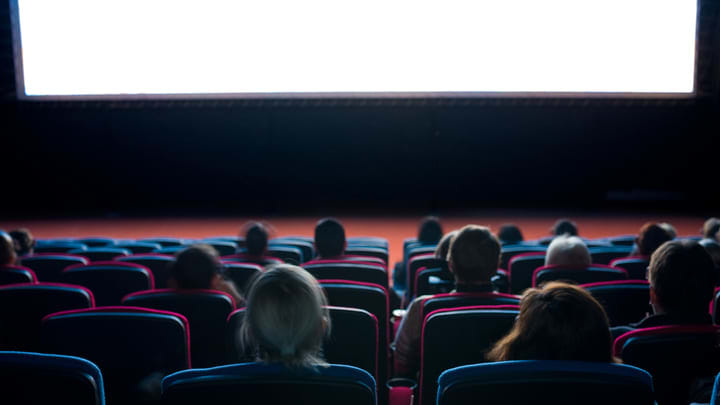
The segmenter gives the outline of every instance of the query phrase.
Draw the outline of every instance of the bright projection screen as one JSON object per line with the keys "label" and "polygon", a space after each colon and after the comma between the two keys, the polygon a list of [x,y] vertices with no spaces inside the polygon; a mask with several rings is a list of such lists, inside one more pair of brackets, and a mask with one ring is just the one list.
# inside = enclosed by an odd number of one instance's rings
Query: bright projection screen
{"label": "bright projection screen", "polygon": [[18,96],[27,99],[103,99],[189,97],[213,98],[416,97],[560,96],[585,97],[613,95],[638,96],[690,96],[694,94],[697,2],[689,0],[328,0],[11,0]]}

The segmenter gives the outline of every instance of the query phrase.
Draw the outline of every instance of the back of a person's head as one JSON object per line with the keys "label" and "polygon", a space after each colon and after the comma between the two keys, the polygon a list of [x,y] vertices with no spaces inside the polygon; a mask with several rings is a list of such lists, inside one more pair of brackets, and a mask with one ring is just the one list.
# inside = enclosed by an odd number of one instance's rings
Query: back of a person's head
{"label": "back of a person's head", "polygon": [[513,224],[503,224],[500,228],[497,235],[498,238],[502,244],[513,244],[521,242],[524,240],[522,233],[520,229],[517,225]]}
{"label": "back of a person's head", "polygon": [[436,258],[445,259],[443,260],[448,260],[448,256],[451,243],[453,239],[457,234],[459,230],[454,230],[444,235],[437,245],[434,253]]}
{"label": "back of a person's head", "polygon": [[443,236],[443,230],[438,217],[431,216],[423,218],[420,223],[418,231],[418,241],[423,244],[435,244],[439,242]]}
{"label": "back of a person's head", "polygon": [[257,348],[259,360],[269,363],[280,363],[293,368],[304,368],[328,365],[322,358],[322,347],[323,337],[329,332],[330,322],[325,295],[315,278],[301,267],[285,264],[271,266],[253,282],[248,294],[246,315],[240,334],[243,346]]}
{"label": "back of a person's head", "polygon": [[0,266],[10,265],[14,265],[17,257],[13,240],[9,234],[4,231],[0,230]]}
{"label": "back of a person's head", "polygon": [[265,254],[268,244],[268,231],[264,225],[259,222],[252,222],[245,226],[245,240],[247,252],[249,255],[256,256],[261,256]]}
{"label": "back of a person's head", "polygon": [[659,224],[651,223],[646,223],[641,228],[636,240],[638,251],[641,255],[650,256],[660,245],[674,238]]}
{"label": "back of a person's head", "polygon": [[467,225],[460,229],[450,243],[448,258],[449,266],[457,281],[463,283],[489,283],[493,275],[497,272],[500,254],[500,243],[487,227],[474,225]]}
{"label": "back of a person's head", "polygon": [[613,362],[612,349],[612,339],[609,329],[608,319],[601,305],[586,291],[580,287],[558,282],[546,283],[541,289],[532,288],[525,291],[520,304],[520,312],[511,331],[497,343],[487,356],[490,361],[524,360],[552,360]]}
{"label": "back of a person's head", "polygon": [[212,246],[204,244],[197,244],[184,249],[177,253],[175,260],[170,266],[170,275],[176,284],[177,288],[186,289],[207,289],[212,287],[214,277],[219,274],[221,266],[217,252]]}
{"label": "back of a person's head", "polygon": [[713,217],[706,220],[704,224],[702,229],[702,233],[704,238],[709,238],[716,239],[718,234],[720,231],[720,218]]}
{"label": "back of a person's head", "polygon": [[675,239],[677,236],[677,231],[675,227],[671,224],[666,222],[662,222],[658,224],[661,227],[670,235],[671,239]]}
{"label": "back of a person's head", "polygon": [[705,249],[710,256],[714,264],[716,269],[720,269],[720,244],[715,239],[711,239],[705,238],[699,242]]}
{"label": "back of a person's head", "polygon": [[573,267],[588,267],[591,263],[591,258],[589,250],[583,240],[576,236],[570,236],[562,235],[554,238],[549,245],[546,254],[545,261],[545,265],[555,265]]}
{"label": "back of a person's head", "polygon": [[32,235],[28,229],[24,228],[20,228],[9,232],[9,236],[10,235],[14,242],[16,254],[20,256],[26,255],[32,253],[35,243],[34,239]]}
{"label": "back of a person's head", "polygon": [[716,281],[716,276],[713,261],[705,249],[697,242],[690,240],[677,240],[664,243],[652,254],[648,270],[648,280],[663,313],[708,313],[709,304],[712,299]]}
{"label": "back of a person's head", "polygon": [[342,224],[337,220],[333,218],[323,218],[317,224],[315,230],[314,239],[315,247],[320,257],[331,257],[343,255],[346,245],[346,240],[345,231]]}
{"label": "back of a person's head", "polygon": [[558,219],[555,223],[551,229],[551,233],[554,235],[564,235],[566,234],[572,236],[578,236],[578,229],[575,223],[568,219]]}

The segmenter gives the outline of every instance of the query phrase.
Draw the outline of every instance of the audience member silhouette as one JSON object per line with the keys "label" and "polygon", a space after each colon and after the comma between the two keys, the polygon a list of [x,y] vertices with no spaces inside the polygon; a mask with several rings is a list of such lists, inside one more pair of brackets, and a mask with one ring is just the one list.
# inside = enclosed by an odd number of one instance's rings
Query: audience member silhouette
{"label": "audience member silhouette", "polygon": [[0,230],[0,266],[8,266],[16,264],[17,257],[13,240],[9,234],[4,231]]}
{"label": "audience member silhouette", "polygon": [[524,240],[523,235],[520,229],[517,225],[513,224],[503,224],[500,228],[498,232],[497,236],[500,241],[502,245],[508,245],[521,243]]}
{"label": "audience member silhouette", "polygon": [[260,222],[250,222],[244,226],[245,234],[246,252],[243,259],[244,262],[252,263],[264,266],[280,263],[279,259],[272,258],[267,256],[267,252],[269,235],[268,227],[264,224]]}
{"label": "audience member silhouette", "polygon": [[184,249],[177,253],[175,261],[170,264],[170,278],[167,283],[171,288],[180,289],[209,289],[222,291],[232,296],[236,303],[237,308],[241,306],[245,303],[243,298],[232,281],[224,279],[221,273],[222,267],[217,251],[211,246],[203,244],[197,244]]}
{"label": "audience member silhouette", "polygon": [[333,218],[323,218],[317,224],[314,233],[314,242],[317,255],[317,259],[341,259],[347,246],[345,231],[343,225],[337,220]]}
{"label": "audience member silhouette", "polygon": [[24,228],[20,228],[9,232],[9,234],[12,238],[14,242],[15,248],[16,253],[18,257],[24,256],[32,253],[35,245],[35,241],[32,235],[28,229]]}
{"label": "audience member silhouette", "polygon": [[425,245],[437,244],[443,236],[443,230],[438,217],[429,216],[422,219],[419,226],[418,231],[417,241]]}
{"label": "audience member silhouette", "polygon": [[664,243],[673,239],[673,237],[661,224],[651,223],[646,223],[641,228],[635,241],[635,246],[632,255],[650,256],[656,249]]}
{"label": "audience member silhouette", "polygon": [[575,236],[579,235],[577,225],[572,221],[568,219],[558,219],[555,223],[551,229],[552,235],[558,236],[568,234],[566,235]]}
{"label": "audience member silhouette", "polygon": [[561,235],[554,238],[548,247],[545,260],[545,265],[556,265],[565,267],[582,268],[588,267],[591,263],[591,255],[586,245],[583,240],[576,236]]}
{"label": "audience member silhouette", "polygon": [[706,220],[703,226],[702,230],[702,234],[704,238],[717,239],[718,235],[720,232],[720,218],[713,217]]}

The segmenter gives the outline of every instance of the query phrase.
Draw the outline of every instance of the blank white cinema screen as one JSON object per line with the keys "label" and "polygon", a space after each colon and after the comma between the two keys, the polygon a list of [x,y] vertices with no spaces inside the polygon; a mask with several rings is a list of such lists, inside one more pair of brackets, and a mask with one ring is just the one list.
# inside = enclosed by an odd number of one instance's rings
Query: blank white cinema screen
{"label": "blank white cinema screen", "polygon": [[592,94],[620,93],[692,94],[694,90],[697,5],[693,0],[434,0],[201,0],[14,0],[15,37],[20,97],[126,97],[176,95],[205,97],[422,96],[477,96],[507,92]]}

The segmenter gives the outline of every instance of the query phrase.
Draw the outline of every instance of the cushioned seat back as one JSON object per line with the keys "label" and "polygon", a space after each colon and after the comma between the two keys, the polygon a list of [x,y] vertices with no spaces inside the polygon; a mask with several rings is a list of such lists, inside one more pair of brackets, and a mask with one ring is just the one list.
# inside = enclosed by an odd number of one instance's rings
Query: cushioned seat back
{"label": "cushioned seat back", "polygon": [[90,261],[84,257],[75,255],[39,254],[34,254],[21,258],[20,262],[22,266],[28,267],[34,271],[39,281],[44,282],[57,282],[61,281],[61,273],[68,266],[80,264],[86,264]]}
{"label": "cushioned seat back", "polygon": [[154,288],[153,276],[150,270],[141,265],[133,263],[108,261],[110,262],[96,262],[86,265],[78,265],[70,266],[62,272],[62,281],[69,284],[81,285],[90,289],[93,293],[97,306],[107,306],[120,305],[123,297],[131,293]]}
{"label": "cushioned seat back", "polygon": [[626,281],[615,281],[585,284],[581,286],[589,291],[602,305],[609,319],[611,326],[619,326],[637,322],[644,318],[647,313],[652,313],[652,309],[650,306],[649,285],[647,281],[633,280]]}
{"label": "cushioned seat back", "polygon": [[34,273],[31,269],[19,266],[0,266],[0,285],[4,285],[24,283],[33,283],[38,281]]}
{"label": "cushioned seat back", "polygon": [[109,261],[113,260],[117,257],[122,256],[126,256],[131,254],[131,250],[112,247],[98,247],[96,248],[89,248],[85,250],[73,250],[67,253],[81,255],[88,258],[91,262],[102,261]]}
{"label": "cushioned seat back", "polygon": [[[378,366],[378,333],[377,318],[367,311],[353,308],[329,307],[331,322],[331,335],[323,341],[323,354],[328,363],[349,365],[365,370],[377,380]],[[238,332],[244,320],[245,308],[234,311],[228,318],[226,339],[229,353],[229,362],[246,362],[255,360],[255,353],[249,348],[242,348]]]}
{"label": "cushioned seat back", "polygon": [[428,254],[418,255],[411,258],[406,265],[406,283],[407,287],[406,292],[407,301],[409,302],[417,296],[416,289],[416,279],[418,271],[422,268],[439,268],[443,267],[447,268],[447,264],[446,260],[435,257],[434,253],[430,253]]}
{"label": "cushioned seat back", "polygon": [[376,404],[375,383],[371,375],[364,371],[350,366],[333,365],[327,368],[319,368],[315,371],[291,370],[279,365],[266,365],[255,363],[246,363],[204,370],[187,370],[166,377],[163,381],[163,403],[170,405],[190,404],[225,405],[233,403],[275,405],[302,404],[325,405],[372,405]]}
{"label": "cushioned seat back", "polygon": [[268,245],[271,249],[274,246],[289,246],[294,247],[300,250],[304,261],[311,260],[314,256],[314,249],[312,240],[308,241],[291,237],[284,237],[280,238],[276,238],[269,240]]}
{"label": "cushioned seat back", "polygon": [[653,382],[651,376],[643,370],[633,367],[619,364],[559,361],[534,361],[530,360],[489,363],[459,367],[444,372],[439,379],[438,405],[474,405],[480,403],[478,399],[482,398],[482,404],[493,405],[521,404],[562,405],[586,404],[593,405],[653,405]]}
{"label": "cushioned seat back", "polygon": [[0,287],[0,350],[37,350],[39,336],[40,324],[43,317],[51,313],[67,310],[89,308],[94,306],[93,294],[85,287],[50,283],[39,283],[37,284],[19,284]]}
{"label": "cushioned seat back", "polygon": [[24,352],[0,352],[0,381],[2,381],[2,405],[33,405],[50,404],[101,405],[105,403],[103,380],[102,375],[98,367],[89,361],[81,358],[59,355]]}
{"label": "cushioned seat back", "polygon": [[50,242],[38,244],[33,248],[33,252],[37,254],[40,253],[44,253],[65,254],[71,251],[76,251],[80,250],[83,251],[87,250],[88,246],[84,244],[78,242],[66,241],[59,241],[55,242]]}
{"label": "cushioned seat back", "polygon": [[250,263],[230,262],[224,262],[223,265],[224,273],[225,277],[233,281],[233,282],[240,291],[246,292],[249,287],[249,283],[263,271],[262,266]]}
{"label": "cushioned seat back", "polygon": [[100,247],[111,247],[117,243],[115,239],[106,237],[89,237],[85,238],[78,238],[73,241],[81,243],[85,245],[89,248]]}
{"label": "cushioned seat back", "polygon": [[68,311],[52,314],[43,319],[41,329],[42,351],[77,356],[90,360],[103,370],[107,398],[110,403],[134,403],[139,400],[134,395],[140,382],[152,373],[158,372],[164,375],[190,367],[189,338],[189,328],[186,319],[181,315],[169,312],[132,307],[106,307],[94,309]]}
{"label": "cushioned seat back", "polygon": [[362,256],[380,258],[386,265],[388,262],[388,250],[385,248],[369,246],[348,246],[345,251],[345,255],[350,256]]}
{"label": "cushioned seat back", "polygon": [[222,292],[213,290],[180,290],[164,289],[130,294],[123,299],[123,305],[136,306],[174,312],[184,315],[189,322],[192,339],[191,344],[192,363],[194,367],[210,367],[226,363],[225,337],[226,320],[228,316],[235,308],[235,304],[231,296]]}
{"label": "cushioned seat back", "polygon": [[611,260],[610,265],[614,267],[618,267],[624,269],[628,274],[628,279],[633,280],[646,280],[647,268],[649,265],[649,258],[642,256],[636,256],[632,257],[628,257]]}
{"label": "cushioned seat back", "polygon": [[518,305],[521,297],[514,295],[499,293],[479,293],[470,292],[466,293],[456,293],[438,294],[424,300],[422,304],[422,319],[432,312],[437,310],[473,306]]}
{"label": "cushioned seat back", "polygon": [[450,292],[455,286],[455,280],[453,275],[446,266],[438,268],[422,268],[416,273],[415,280],[415,295],[417,296],[446,293]]}
{"label": "cushioned seat back", "polygon": [[486,362],[485,356],[493,344],[509,332],[519,312],[518,306],[476,306],[451,309],[445,309],[431,312],[425,319],[422,335],[421,352],[421,369],[419,391],[421,405],[434,404],[437,392],[437,380],[441,373],[448,369],[463,365]]}
{"label": "cushioned seat back", "polygon": [[143,242],[123,242],[115,245],[114,247],[129,250],[131,254],[144,254],[149,253],[162,248],[160,244],[155,243]]}
{"label": "cushioned seat back", "polygon": [[231,255],[236,253],[238,249],[238,245],[234,242],[228,241],[212,240],[214,241],[204,241],[203,243],[207,244],[213,247],[218,253],[221,256]]}
{"label": "cushioned seat back", "polygon": [[646,370],[654,377],[658,405],[672,404],[689,403],[689,394],[696,378],[710,378],[720,371],[720,349],[718,345],[720,338],[720,327],[712,325],[678,325],[639,329],[624,334],[617,338],[614,344],[615,355],[621,358],[625,364],[636,366]]}
{"label": "cushioned seat back", "polygon": [[272,257],[271,256],[255,257],[250,256],[245,253],[239,253],[234,255],[222,256],[221,259],[224,262],[233,262],[250,263],[257,264],[263,267],[276,264],[280,264],[285,263],[280,258]]}
{"label": "cushioned seat back", "polygon": [[299,248],[293,246],[273,245],[267,247],[267,255],[280,259],[286,263],[297,265],[305,261],[302,252]]}
{"label": "cushioned seat back", "polygon": [[517,255],[528,253],[533,253],[544,254],[546,250],[546,246],[518,244],[519,245],[508,245],[502,246],[501,251],[501,256],[499,266],[499,268],[507,269],[509,262],[511,258]]}
{"label": "cushioned seat back", "polygon": [[137,242],[144,242],[160,244],[163,247],[180,246],[184,246],[185,241],[181,239],[168,237],[159,237],[155,238],[146,238],[137,240]]}
{"label": "cushioned seat back", "polygon": [[588,267],[582,268],[559,266],[544,266],[536,269],[533,275],[533,286],[540,286],[544,283],[552,281],[563,281],[576,284],[585,284],[599,282],[625,280],[627,279],[627,274],[623,269],[594,264]]}
{"label": "cushioned seat back", "polygon": [[347,243],[349,247],[358,246],[363,246],[383,248],[386,252],[389,248],[389,243],[387,239],[382,237],[372,236],[354,236],[347,238]]}
{"label": "cushioned seat back", "polygon": [[540,267],[544,266],[545,262],[545,252],[531,252],[513,256],[509,261],[509,265],[508,269],[510,281],[510,292],[513,294],[522,294],[525,289],[532,287],[533,275],[535,270]]}
{"label": "cushioned seat back", "polygon": [[317,261],[310,264],[305,263],[302,267],[318,279],[337,280],[345,280],[377,284],[385,288],[388,288],[388,275],[386,269],[380,265],[358,263],[354,263],[340,260],[336,261],[327,260],[321,262]]}
{"label": "cushioned seat back", "polygon": [[147,254],[136,254],[118,258],[114,261],[135,263],[144,266],[150,270],[153,275],[155,286],[155,288],[161,289],[169,287],[167,283],[170,277],[169,268],[169,264],[175,260],[173,256],[153,253]]}
{"label": "cushioned seat back", "polygon": [[632,250],[632,246],[614,246],[612,247],[589,247],[590,254],[592,263],[608,265],[611,262],[616,259],[626,257],[630,254]]}

